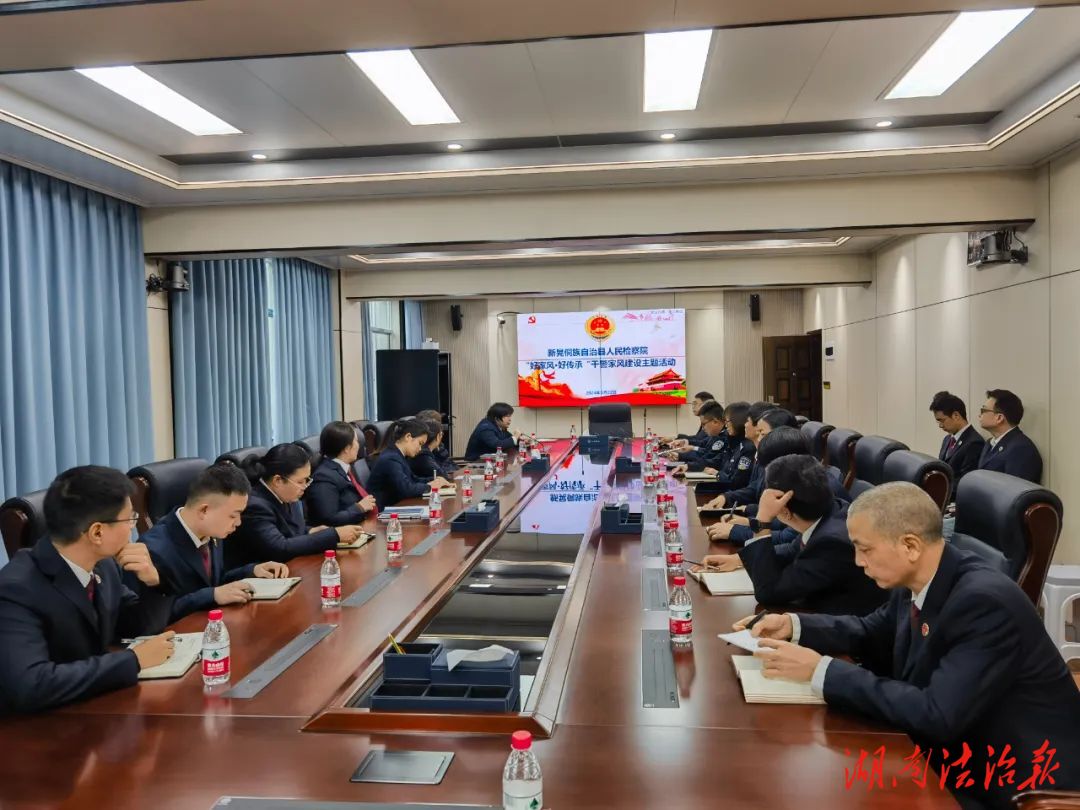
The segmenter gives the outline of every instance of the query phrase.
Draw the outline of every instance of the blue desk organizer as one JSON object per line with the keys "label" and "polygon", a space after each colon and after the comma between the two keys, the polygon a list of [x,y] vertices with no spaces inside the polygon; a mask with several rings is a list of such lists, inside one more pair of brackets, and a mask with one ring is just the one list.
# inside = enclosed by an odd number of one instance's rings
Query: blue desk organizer
{"label": "blue desk organizer", "polygon": [[426,681],[431,680],[432,665],[443,649],[442,644],[430,643],[404,643],[400,644],[405,654],[396,653],[392,648],[383,654],[384,674],[384,679],[391,681],[403,680]]}
{"label": "blue desk organizer", "polygon": [[373,711],[460,712],[464,713],[483,712],[508,712],[517,710],[520,690],[506,686],[481,686],[437,684],[427,682],[383,681],[372,695],[370,705]]}
{"label": "blue desk organizer", "polygon": [[641,512],[630,512],[628,504],[603,506],[601,510],[601,531],[606,534],[633,534],[640,535],[643,527],[643,516]]}
{"label": "blue desk organizer", "polygon": [[451,527],[455,532],[474,533],[487,533],[495,529],[500,520],[500,502],[495,499],[485,499],[461,512],[451,521]]}
{"label": "blue desk organizer", "polygon": [[504,686],[516,689],[520,687],[520,655],[518,650],[498,661],[486,662],[461,661],[452,671],[448,669],[447,658],[448,651],[444,649],[434,661],[431,670],[431,682],[437,684],[484,686]]}
{"label": "blue desk organizer", "polygon": [[635,461],[632,457],[624,456],[620,456],[616,458],[615,471],[616,474],[641,474],[641,461]]}
{"label": "blue desk organizer", "polygon": [[522,464],[522,473],[542,473],[547,472],[550,468],[550,456],[546,454],[541,454],[540,458],[531,458]]}

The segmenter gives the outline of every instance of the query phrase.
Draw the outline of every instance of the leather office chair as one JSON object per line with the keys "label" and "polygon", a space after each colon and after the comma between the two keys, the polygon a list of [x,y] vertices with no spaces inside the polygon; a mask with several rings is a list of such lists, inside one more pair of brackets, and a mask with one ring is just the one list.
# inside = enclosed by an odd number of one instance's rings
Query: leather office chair
{"label": "leather office chair", "polygon": [[382,448],[393,422],[391,421],[369,422],[363,429],[366,437],[367,457],[372,460],[377,457]]}
{"label": "leather office chair", "polygon": [[801,428],[810,421],[808,417],[800,414],[796,414],[795,417],[797,427]]}
{"label": "leather office chair", "polygon": [[810,442],[812,454],[825,464],[828,464],[827,443],[827,439],[830,433],[834,430],[834,426],[816,421],[807,421],[799,427]]}
{"label": "leather office chair", "polygon": [[855,445],[854,458],[855,477],[849,489],[853,498],[885,481],[884,474],[884,463],[892,453],[908,449],[906,445],[898,441],[882,436],[873,435],[861,438]]}
{"label": "leather office chair", "polygon": [[43,489],[7,499],[0,507],[0,531],[9,560],[22,548],[31,548],[46,532],[43,504],[47,490]]}
{"label": "leather office chair", "polygon": [[955,532],[973,537],[1000,551],[1008,561],[1008,573],[1018,583],[1035,605],[1039,604],[1042,590],[1061,530],[1063,509],[1059,497],[1043,487],[1007,474],[984,470],[976,470],[965,475],[957,485]]}
{"label": "leather office chair", "polygon": [[175,508],[184,505],[192,480],[209,465],[203,458],[183,458],[156,462],[138,466],[128,471],[127,475],[134,482],[135,492],[132,498],[133,506],[140,516],[136,527],[141,535]]}
{"label": "leather office chair", "polygon": [[319,435],[316,435],[296,440],[294,443],[306,450],[309,454],[311,461],[312,469],[316,466],[321,459]]}
{"label": "leather office chair", "polygon": [[826,442],[827,451],[826,464],[838,470],[844,487],[850,491],[850,488],[855,476],[854,455],[855,447],[862,435],[856,431],[842,428],[836,428],[829,433]]}
{"label": "leather office chair", "polygon": [[368,461],[368,455],[365,443],[361,441],[357,459],[352,466],[354,474],[361,486],[366,489],[371,473],[370,467]]}
{"label": "leather office chair", "polygon": [[883,482],[904,481],[916,484],[930,495],[943,513],[950,499],[953,475],[951,467],[933,456],[908,450],[898,450],[886,456],[883,467]]}
{"label": "leather office chair", "polygon": [[231,463],[237,466],[241,466],[248,457],[253,455],[261,457],[266,453],[269,448],[262,446],[252,446],[248,447],[240,448],[223,453],[215,460],[214,464],[227,463]]}
{"label": "leather office chair", "polygon": [[1080,792],[1071,791],[1039,790],[1020,793],[1012,799],[1018,810],[1080,810]]}
{"label": "leather office chair", "polygon": [[623,403],[607,403],[589,406],[589,434],[594,435],[603,435],[628,438],[633,436],[633,430],[630,405]]}

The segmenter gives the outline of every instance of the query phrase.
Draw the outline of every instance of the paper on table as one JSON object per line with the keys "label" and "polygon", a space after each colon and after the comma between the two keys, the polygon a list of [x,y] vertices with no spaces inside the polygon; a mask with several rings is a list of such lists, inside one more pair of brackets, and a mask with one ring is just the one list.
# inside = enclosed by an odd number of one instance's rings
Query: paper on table
{"label": "paper on table", "polygon": [[346,543],[338,542],[337,547],[339,549],[357,549],[362,547],[375,538],[374,534],[366,532],[361,532],[355,541],[351,543]]}
{"label": "paper on table", "polygon": [[689,471],[684,474],[685,480],[690,481],[712,481],[716,480],[716,475],[714,474],[702,472],[693,472]]}
{"label": "paper on table", "polygon": [[[202,633],[186,633],[174,635],[174,651],[172,656],[160,665],[141,670],[138,674],[138,680],[173,678],[182,677],[187,671],[199,658],[201,650]],[[129,650],[145,639],[139,639],[128,646]]]}
{"label": "paper on table", "polygon": [[259,578],[246,578],[242,580],[252,588],[253,594],[253,600],[275,600],[282,597],[300,581],[301,577],[288,577],[279,579]]}
{"label": "paper on table", "polygon": [[700,582],[709,591],[710,595],[752,595],[754,591],[753,583],[749,576],[743,568],[729,572],[714,572],[706,571],[692,572],[692,576]]}
{"label": "paper on table", "polygon": [[498,645],[492,645],[478,650],[452,650],[447,653],[447,669],[452,672],[462,661],[467,661],[481,663],[495,662],[501,660],[508,655],[512,655],[513,651]]}
{"label": "paper on table", "polygon": [[440,496],[454,496],[458,493],[455,485],[451,484],[452,485],[441,487],[439,491]]}
{"label": "paper on table", "polygon": [[809,682],[797,682],[775,678],[765,678],[762,671],[748,667],[737,671],[744,695],[744,699],[748,703],[825,704],[824,699],[814,694]]}
{"label": "paper on table", "polygon": [[759,649],[758,638],[754,637],[749,630],[744,629],[733,633],[719,634],[718,637],[728,643],[753,653]]}

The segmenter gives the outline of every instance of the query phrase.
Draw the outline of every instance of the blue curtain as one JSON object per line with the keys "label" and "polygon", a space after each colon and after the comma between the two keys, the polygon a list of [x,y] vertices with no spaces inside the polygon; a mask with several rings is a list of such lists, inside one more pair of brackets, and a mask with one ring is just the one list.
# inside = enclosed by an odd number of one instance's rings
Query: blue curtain
{"label": "blue curtain", "polygon": [[188,263],[191,291],[172,296],[170,310],[173,386],[175,453],[177,457],[197,456],[210,460],[231,449],[268,443],[271,432],[267,314],[268,308],[267,277],[262,259],[196,261]]}
{"label": "blue curtain", "polygon": [[273,271],[276,303],[273,327],[276,331],[278,392],[275,404],[275,433],[279,441],[291,441],[318,433],[325,424],[334,418],[333,332],[332,327],[330,270],[300,259],[280,259],[275,262]]}
{"label": "blue curtain", "polygon": [[403,301],[404,320],[403,327],[404,335],[404,349],[420,349],[425,338],[423,320],[422,305],[420,301]]}
{"label": "blue curtain", "polygon": [[78,464],[95,463],[126,469],[154,459],[151,411],[144,265],[138,209],[133,205],[0,161],[0,499],[46,487],[58,472]]}

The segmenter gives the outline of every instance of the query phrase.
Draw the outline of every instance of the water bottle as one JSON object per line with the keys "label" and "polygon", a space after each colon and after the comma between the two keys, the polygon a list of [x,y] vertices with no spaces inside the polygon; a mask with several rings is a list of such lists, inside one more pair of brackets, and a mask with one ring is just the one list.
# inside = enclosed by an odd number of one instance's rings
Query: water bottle
{"label": "water bottle", "polygon": [[[674,497],[666,492],[662,492],[658,483],[656,499],[656,515],[657,523],[664,524],[667,507],[668,500]],[[663,484],[663,478],[660,478],[660,484]]]}
{"label": "water bottle", "polygon": [[340,567],[336,557],[336,550],[329,549],[324,552],[324,561],[320,570],[321,593],[321,603],[323,608],[331,608],[340,606],[341,598],[341,580]]}
{"label": "water bottle", "polygon": [[543,806],[543,795],[542,776],[539,762],[531,749],[533,736],[527,731],[517,731],[512,734],[511,741],[512,751],[506,762],[503,773],[503,810],[540,810]]}
{"label": "water bottle", "polygon": [[402,527],[397,513],[392,513],[386,529],[386,536],[387,556],[388,560],[393,561],[400,559],[402,555]]}
{"label": "water bottle", "polygon": [[484,480],[485,488],[491,487],[495,478],[495,471],[491,459],[487,459],[485,462],[484,471]]}
{"label": "water bottle", "polygon": [[670,520],[665,522],[664,537],[664,547],[667,572],[677,576],[683,573],[684,552],[683,539],[678,527],[677,521]]}
{"label": "water bottle", "polygon": [[203,681],[205,686],[212,686],[228,682],[231,674],[230,659],[230,640],[228,631],[223,622],[223,612],[220,608],[209,611],[208,617],[209,621],[204,632],[202,642],[202,661]]}
{"label": "water bottle", "polygon": [[505,468],[505,455],[502,448],[498,446],[495,456],[495,471],[500,474],[504,472]]}
{"label": "water bottle", "polygon": [[668,521],[673,521],[677,523],[678,519],[678,513],[673,494],[667,494],[665,502],[665,511],[663,516],[663,520]]}
{"label": "water bottle", "polygon": [[576,426],[573,424],[571,424],[570,429],[569,438],[572,443],[577,440]]}
{"label": "water bottle", "polygon": [[531,434],[531,458],[535,459],[539,459],[541,456],[541,452],[539,443],[537,440],[535,432]]}
{"label": "water bottle", "polygon": [[686,581],[685,575],[679,574],[673,577],[673,589],[669,598],[669,631],[672,644],[679,646],[685,646],[691,644],[692,626],[692,602],[685,587]]}
{"label": "water bottle", "polygon": [[645,477],[642,492],[642,497],[643,515],[650,515],[649,509],[655,508],[655,479],[651,471]]}
{"label": "water bottle", "polygon": [[528,456],[528,444],[526,436],[523,434],[519,434],[518,443],[518,452],[519,460],[525,460]]}
{"label": "water bottle", "polygon": [[471,502],[473,495],[473,477],[471,471],[466,471],[462,481],[462,500],[467,503]]}
{"label": "water bottle", "polygon": [[438,525],[442,520],[441,495],[440,496],[438,485],[433,483],[429,495],[429,525]]}

